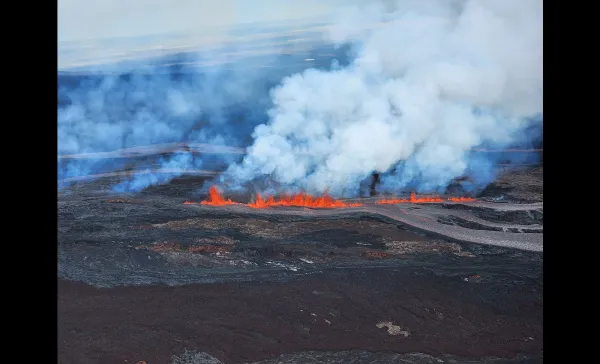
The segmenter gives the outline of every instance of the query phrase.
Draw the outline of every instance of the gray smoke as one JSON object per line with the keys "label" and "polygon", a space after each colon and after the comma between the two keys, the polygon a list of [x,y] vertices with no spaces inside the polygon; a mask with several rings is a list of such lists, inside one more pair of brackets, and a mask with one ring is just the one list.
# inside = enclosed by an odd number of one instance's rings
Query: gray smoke
{"label": "gray smoke", "polygon": [[[330,29],[329,39],[336,44],[352,43],[355,57],[349,66],[325,71],[312,69],[287,77],[271,92],[273,104],[267,123],[257,126],[253,134],[254,141],[243,161],[228,168],[227,179],[241,183],[266,175],[283,185],[300,187],[312,192],[355,193],[360,182],[375,171],[384,173],[383,185],[391,189],[400,189],[416,182],[419,190],[434,190],[445,186],[454,178],[466,173],[483,183],[493,177],[493,163],[473,156],[470,149],[480,146],[500,148],[522,141],[524,131],[534,123],[542,123],[543,58],[542,53],[542,2],[538,0],[513,0],[459,1],[437,0],[420,1],[405,0],[367,8],[356,8],[346,11]],[[357,186],[352,192],[348,186]]]}

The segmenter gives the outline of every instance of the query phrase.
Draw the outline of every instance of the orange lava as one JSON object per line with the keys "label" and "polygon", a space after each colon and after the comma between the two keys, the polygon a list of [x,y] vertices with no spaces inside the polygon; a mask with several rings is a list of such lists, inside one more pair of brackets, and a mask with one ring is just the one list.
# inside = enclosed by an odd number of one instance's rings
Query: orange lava
{"label": "orange lava", "polygon": [[[247,204],[245,205],[252,208],[265,208],[279,206],[310,207],[311,208],[339,208],[363,206],[359,203],[345,203],[335,199],[326,194],[318,197],[313,197],[307,194],[284,195],[277,199],[271,195],[265,200],[261,195],[257,193],[255,202]],[[205,205],[218,206],[238,204],[230,199],[224,199],[215,186],[212,186],[209,191],[209,198],[206,200],[199,203]],[[186,201],[183,204],[197,204],[196,202]]]}
{"label": "orange lava", "polygon": [[339,208],[363,206],[359,203],[347,203],[337,200],[326,194],[318,197],[313,197],[307,194],[297,194],[289,196],[287,195],[282,196],[277,200],[273,196],[269,196],[265,201],[261,195],[257,193],[255,202],[246,205],[252,208],[266,208],[276,206],[290,206],[299,207],[322,208]]}
{"label": "orange lava", "polygon": [[447,200],[454,202],[471,202],[476,200],[475,198],[465,197],[457,197],[459,198],[453,197],[451,197]]}
{"label": "orange lava", "polygon": [[[254,202],[245,204],[245,206],[259,209],[279,206],[298,207],[321,208],[343,208],[364,206],[362,203],[348,203],[337,200],[326,194],[316,197],[304,193],[289,195],[283,195],[278,198],[271,196],[265,199],[261,195],[257,193]],[[430,197],[418,197],[413,191],[408,199],[383,199],[376,202],[378,204],[418,203],[440,203],[446,201],[438,196]],[[212,186],[209,191],[209,195],[208,199],[199,203],[203,205],[219,206],[230,205],[243,205],[243,204],[235,202],[230,199],[225,199],[219,192],[215,186]],[[453,202],[471,202],[476,200],[475,198],[465,197],[451,197],[446,200]],[[198,204],[197,202],[185,201],[184,204]]]}
{"label": "orange lava", "polygon": [[[415,192],[412,192],[409,199],[383,199],[377,202],[377,204],[388,204],[409,203],[440,203],[445,201],[438,196],[432,197],[417,197]],[[472,202],[477,200],[474,198],[464,197],[451,197],[446,200],[453,202]]]}
{"label": "orange lava", "polygon": [[412,192],[409,199],[384,199],[376,202],[378,204],[387,204],[408,203],[436,203],[445,202],[439,196],[431,197],[417,197],[415,192]]}
{"label": "orange lava", "polygon": [[[209,196],[207,200],[201,202],[199,203],[203,205],[220,206],[238,204],[230,199],[224,199],[215,186],[211,186],[209,190]],[[194,202],[185,201],[184,204],[198,204]]]}

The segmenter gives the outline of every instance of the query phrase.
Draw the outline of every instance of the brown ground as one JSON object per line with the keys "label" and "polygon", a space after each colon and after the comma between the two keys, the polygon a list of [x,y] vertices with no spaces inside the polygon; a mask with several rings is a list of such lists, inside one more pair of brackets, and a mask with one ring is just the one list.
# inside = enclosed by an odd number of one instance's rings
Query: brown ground
{"label": "brown ground", "polygon": [[[185,348],[205,351],[228,364],[250,362],[274,357],[280,354],[309,350],[339,350],[362,349],[371,351],[422,352],[434,355],[449,354],[474,358],[486,356],[511,358],[518,354],[539,355],[542,349],[541,292],[533,292],[507,284],[498,285],[485,276],[473,276],[467,281],[459,277],[441,277],[426,271],[418,271],[409,278],[408,271],[402,269],[385,271],[371,269],[340,274],[333,273],[285,282],[230,283],[171,287],[161,286],[124,287],[101,289],[63,280],[59,280],[59,356],[62,363],[133,363],[140,359],[151,363],[169,363],[172,355],[181,353]],[[376,325],[390,321],[409,335],[392,335]]]}
{"label": "brown ground", "polygon": [[[360,213],[326,217],[324,210],[299,216],[271,211],[248,212],[242,209],[214,209],[182,204],[197,188],[197,182],[175,181],[167,185],[152,187],[137,196],[106,195],[106,182],[80,184],[58,195],[59,280],[58,285],[58,351],[60,363],[168,363],[187,349],[209,353],[226,364],[254,362],[311,350],[338,353],[352,349],[350,356],[326,361],[313,352],[293,363],[395,363],[397,359],[369,359],[353,352],[360,349],[380,355],[386,352],[432,354],[434,363],[451,354],[462,358],[455,363],[488,363],[487,357],[526,358],[528,363],[542,362],[543,253],[518,250],[446,240],[442,236],[458,231],[466,235],[525,242],[541,235],[543,207],[533,199],[541,185],[541,174],[504,176],[504,191],[487,191],[492,197],[501,192],[516,200],[521,190],[529,204],[481,202],[479,208],[432,206],[386,206],[392,219],[369,215],[368,209]],[[441,231],[435,238],[426,234],[435,228]]]}

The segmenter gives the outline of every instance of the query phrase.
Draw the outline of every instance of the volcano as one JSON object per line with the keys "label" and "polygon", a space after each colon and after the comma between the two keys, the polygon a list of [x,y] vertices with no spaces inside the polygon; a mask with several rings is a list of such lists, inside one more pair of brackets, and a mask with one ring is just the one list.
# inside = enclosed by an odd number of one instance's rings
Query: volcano
{"label": "volcano", "polygon": [[[186,45],[195,39],[181,39],[175,54],[154,58],[142,66],[131,59],[92,75],[79,69],[58,73],[59,122],[57,227],[58,325],[58,357],[60,363],[162,363],[264,364],[403,363],[543,363],[543,167],[540,162],[543,146],[529,137],[542,131],[523,129],[526,137],[500,150],[485,145],[463,150],[463,137],[478,141],[479,126],[452,134],[462,115],[423,132],[420,121],[407,129],[405,142],[418,150],[428,141],[457,142],[454,149],[474,163],[444,190],[445,179],[435,190],[423,191],[429,180],[406,183],[407,188],[385,190],[385,179],[401,169],[370,173],[376,159],[400,145],[393,130],[345,129],[338,149],[347,149],[345,166],[356,164],[365,178],[359,186],[340,186],[359,191],[350,198],[323,190],[311,194],[300,192],[300,183],[292,183],[288,190],[251,169],[252,181],[240,181],[242,192],[224,181],[224,171],[251,155],[259,126],[273,125],[263,144],[265,167],[280,156],[283,170],[296,160],[282,153],[290,140],[292,152],[311,150],[305,131],[319,131],[327,141],[337,126],[324,121],[338,120],[348,125],[392,119],[411,113],[426,114],[434,105],[418,97],[443,95],[445,104],[453,90],[472,80],[478,101],[497,95],[520,101],[510,88],[486,92],[489,81],[535,79],[503,71],[502,60],[514,65],[534,52],[504,53],[505,46],[522,42],[501,42],[504,57],[473,74],[467,69],[495,58],[482,52],[495,47],[462,47],[473,54],[450,53],[453,58],[431,72],[420,65],[437,64],[447,45],[431,50],[434,57],[405,72],[415,79],[401,89],[403,77],[386,79],[383,70],[369,65],[386,65],[389,50],[411,57],[436,37],[427,37],[441,12],[404,40],[417,39],[416,48],[376,34],[369,40],[391,44],[353,64],[352,56],[370,45],[308,45],[305,38],[321,38],[322,23],[298,30],[275,28],[260,33],[250,25],[237,34],[239,49],[224,40],[210,43],[220,50],[226,65],[205,54],[199,60]],[[394,103],[399,91],[418,96],[405,102],[403,111]],[[307,173],[333,162],[322,155],[312,161]],[[135,49],[135,53],[156,55],[168,50],[161,45],[151,49]],[[474,107],[463,112],[466,118],[489,111]],[[284,44],[284,52],[269,54],[271,44]],[[505,17],[499,17],[484,31],[492,33]],[[378,149],[367,164],[358,157]],[[459,92],[460,110],[468,92]],[[489,131],[487,142],[502,138]],[[358,30],[351,24],[336,30]],[[443,110],[433,114],[442,118],[449,117]],[[371,14],[356,13],[358,18],[371,18]],[[346,106],[349,115],[335,114]],[[367,134],[391,137],[387,138],[366,138]],[[399,29],[388,36],[408,34]],[[394,20],[369,29],[395,24]],[[369,66],[362,76],[356,70]],[[530,33],[514,31],[520,38]]]}

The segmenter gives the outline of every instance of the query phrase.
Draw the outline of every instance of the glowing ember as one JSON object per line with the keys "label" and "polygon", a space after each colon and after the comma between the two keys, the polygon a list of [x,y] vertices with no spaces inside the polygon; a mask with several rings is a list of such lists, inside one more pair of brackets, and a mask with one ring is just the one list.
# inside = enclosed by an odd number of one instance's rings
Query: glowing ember
{"label": "glowing ember", "polygon": [[471,202],[476,200],[475,198],[465,197],[457,197],[459,198],[453,197],[451,197],[447,200],[454,202]]}
{"label": "glowing ember", "polygon": [[318,197],[313,197],[307,194],[298,194],[289,196],[287,195],[282,196],[277,200],[273,196],[269,196],[265,201],[261,195],[257,193],[255,202],[246,205],[253,208],[264,208],[276,206],[290,206],[299,207],[322,208],[339,208],[363,206],[359,203],[345,203],[341,201],[333,199],[333,198],[326,194]]}
{"label": "glowing ember", "polygon": [[408,203],[439,203],[444,201],[439,196],[431,197],[417,197],[415,192],[412,192],[409,199],[384,199],[377,202],[377,204],[387,204]]}

